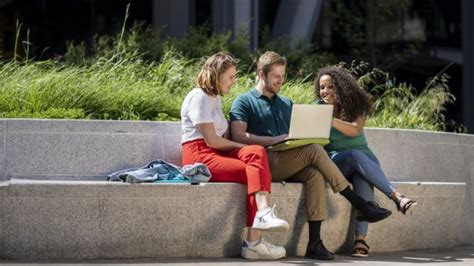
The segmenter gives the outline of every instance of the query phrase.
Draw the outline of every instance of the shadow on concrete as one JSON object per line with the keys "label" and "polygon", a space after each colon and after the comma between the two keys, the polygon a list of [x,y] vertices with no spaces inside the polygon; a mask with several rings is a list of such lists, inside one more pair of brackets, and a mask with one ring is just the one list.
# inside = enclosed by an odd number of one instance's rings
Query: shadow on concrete
{"label": "shadow on concrete", "polygon": [[113,265],[117,264],[126,265],[142,265],[170,264],[177,265],[181,264],[220,265],[240,265],[244,264],[265,265],[312,265],[335,264],[368,265],[405,265],[409,264],[432,265],[474,265],[474,246],[465,246],[451,249],[441,250],[428,250],[384,253],[372,253],[370,257],[366,258],[356,258],[348,256],[338,255],[334,261],[318,261],[295,257],[288,258],[276,261],[250,261],[239,258],[220,258],[186,259],[179,258],[175,259],[147,259],[101,260],[79,261],[20,261],[0,260],[0,264],[5,265],[11,264],[17,266],[23,264],[29,264],[33,263],[37,265],[55,264],[56,265],[64,264],[79,263],[83,265],[87,264],[96,265]]}
{"label": "shadow on concrete", "polygon": [[296,214],[295,213],[294,224],[292,230],[290,234],[289,238],[284,245],[287,252],[287,254],[293,255],[297,253],[297,243],[298,243],[303,230],[305,223],[306,225],[305,204],[305,199],[299,201]]}

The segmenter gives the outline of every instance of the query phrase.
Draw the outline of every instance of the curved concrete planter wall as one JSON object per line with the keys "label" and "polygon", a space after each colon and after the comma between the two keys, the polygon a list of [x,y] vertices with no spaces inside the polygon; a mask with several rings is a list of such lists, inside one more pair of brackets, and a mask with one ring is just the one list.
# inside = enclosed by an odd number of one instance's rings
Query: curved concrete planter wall
{"label": "curved concrete planter wall", "polygon": [[[181,152],[179,123],[169,122],[0,119],[0,188],[2,221],[5,226],[0,229],[4,258],[127,258],[158,256],[162,257],[229,256],[238,254],[240,231],[235,229],[243,226],[244,204],[244,187],[236,184],[209,184],[194,188],[175,185],[133,185],[102,182],[108,173],[130,167],[141,166],[154,159],[163,159],[180,165]],[[376,194],[377,200],[394,211],[393,220],[369,227],[374,251],[383,251],[442,247],[474,243],[474,215],[472,207],[474,203],[474,135],[391,129],[367,129],[366,133],[371,147],[377,155],[387,175],[405,192],[419,201],[418,214],[404,218],[380,192]],[[301,254],[305,250],[306,230],[303,214],[302,186],[298,184],[274,184],[275,201],[284,209],[284,214],[294,225],[290,233],[273,236],[275,241],[286,246],[290,254]],[[348,243],[350,207],[338,196],[328,191],[329,199],[329,217],[322,230],[327,237],[341,234],[324,241],[330,248],[339,249]],[[162,251],[174,237],[163,232],[174,232],[172,228],[156,226],[159,232],[151,233],[138,228],[122,228],[144,220],[149,225],[181,218],[185,214],[165,211],[189,204],[195,211],[192,223],[182,230],[191,235],[188,245],[173,251]],[[215,222],[227,224],[220,236],[213,236],[210,229],[201,226],[203,219],[209,224],[213,216],[202,206],[212,206],[214,215],[221,207],[228,207],[229,201],[235,202],[225,218]],[[136,253],[140,248],[121,249],[121,245],[148,244],[158,241],[162,244]],[[385,241],[401,229],[405,234],[394,242]],[[218,238],[222,240],[217,250],[208,243]],[[110,253],[115,244],[120,253]],[[140,215],[136,208],[151,212]],[[74,230],[68,230],[68,221]],[[164,201],[167,207],[160,206]],[[41,229],[35,228],[36,223]]]}

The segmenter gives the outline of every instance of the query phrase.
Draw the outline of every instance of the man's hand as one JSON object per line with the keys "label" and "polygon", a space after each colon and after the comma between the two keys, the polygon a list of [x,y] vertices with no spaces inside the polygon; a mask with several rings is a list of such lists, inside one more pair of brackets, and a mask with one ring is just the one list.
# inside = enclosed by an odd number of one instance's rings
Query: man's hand
{"label": "man's hand", "polygon": [[251,134],[247,132],[247,123],[243,121],[231,121],[231,135],[233,140],[237,142],[251,145],[256,144],[264,146],[272,145],[288,138],[287,134],[276,136],[260,136]]}
{"label": "man's hand", "polygon": [[273,137],[274,143],[273,141],[272,145],[276,143],[278,143],[282,141],[287,139],[288,138],[288,134],[284,134],[277,136]]}

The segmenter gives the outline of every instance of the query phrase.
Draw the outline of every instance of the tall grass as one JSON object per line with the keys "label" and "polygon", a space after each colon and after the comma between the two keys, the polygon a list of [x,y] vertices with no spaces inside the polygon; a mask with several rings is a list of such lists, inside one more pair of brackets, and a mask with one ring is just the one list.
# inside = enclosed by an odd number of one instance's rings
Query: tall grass
{"label": "tall grass", "polygon": [[[91,47],[87,47],[84,43],[77,44],[69,43],[67,52],[62,60],[36,61],[15,56],[14,61],[0,61],[0,117],[94,119],[139,120],[168,120],[175,121],[180,119],[180,106],[185,94],[195,86],[195,78],[205,58],[214,51],[237,51],[241,60],[237,81],[230,94],[223,98],[223,107],[226,114],[237,95],[247,91],[256,84],[253,61],[260,51],[249,51],[243,45],[242,39],[231,41],[228,32],[209,38],[202,28],[191,32],[186,40],[172,39],[161,40],[159,35],[154,35],[140,24],[136,24],[131,30],[122,29],[121,33],[115,37],[107,36],[96,36]],[[439,74],[429,81],[421,93],[408,84],[395,82],[387,73],[377,69],[371,69],[364,62],[347,66],[375,98],[375,113],[368,121],[368,126],[444,130],[446,123],[443,113],[445,105],[454,101],[453,95],[449,93],[448,78],[445,74]],[[302,45],[294,54],[283,44],[275,43],[265,46],[283,54],[288,53],[289,69],[297,69],[289,72],[287,81],[283,85],[281,94],[290,98],[296,103],[314,103],[313,72],[320,66],[332,63],[333,59],[330,55],[311,52],[310,47]]]}
{"label": "tall grass", "polygon": [[[0,79],[1,94],[0,99],[0,117],[38,117],[70,118],[111,119],[137,119],[152,120],[175,119],[179,118],[179,107],[177,103],[187,89],[193,86],[193,80],[196,70],[193,66],[187,66],[188,62],[178,57],[165,56],[163,63],[157,64],[151,63],[145,64],[140,58],[116,59],[102,59],[89,66],[59,66],[52,61],[34,62],[26,64],[20,64],[9,62],[1,64]],[[58,113],[53,110],[60,110],[64,111],[63,117]]]}
{"label": "tall grass", "polygon": [[[189,60],[170,49],[159,63],[145,63],[139,56],[128,58],[101,58],[91,65],[59,65],[52,61],[32,62],[21,64],[12,61],[0,63],[0,117],[19,117],[91,119],[144,120],[179,120],[180,105],[187,92],[195,86],[195,79],[203,59]],[[431,80],[420,94],[413,87],[405,83],[395,84],[386,79],[383,83],[366,84],[374,96],[374,114],[368,121],[368,127],[389,127],[434,130],[444,130],[446,123],[443,113],[445,105],[454,101],[453,95],[449,93],[447,75],[441,74]],[[314,103],[313,80],[288,79],[282,88],[281,94],[290,98],[296,103]],[[223,110],[227,113],[234,98],[255,85],[255,74],[239,70],[239,77],[229,96],[223,98]],[[376,78],[385,73],[374,69],[359,78],[363,84],[364,79],[377,82]]]}
{"label": "tall grass", "polygon": [[374,113],[368,121],[367,126],[372,127],[405,128],[431,130],[445,130],[448,123],[456,131],[464,131],[463,126],[452,121],[446,121],[444,113],[446,111],[445,106],[455,102],[455,96],[450,93],[448,84],[450,77],[444,72],[448,66],[426,82],[426,85],[420,92],[411,85],[403,82],[398,84],[395,78],[390,78],[389,74],[378,69],[369,69],[369,64],[362,62],[357,64],[353,63],[349,68],[355,76],[359,76],[359,83],[371,93],[374,99]]}

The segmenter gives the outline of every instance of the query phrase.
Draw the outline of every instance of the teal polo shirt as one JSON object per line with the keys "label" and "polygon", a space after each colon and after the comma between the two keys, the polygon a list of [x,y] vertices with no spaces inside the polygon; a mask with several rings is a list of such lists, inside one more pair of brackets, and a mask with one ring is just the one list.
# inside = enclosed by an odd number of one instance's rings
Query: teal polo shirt
{"label": "teal polo shirt", "polygon": [[259,136],[276,136],[284,134],[288,134],[292,107],[292,101],[285,97],[276,95],[271,99],[263,95],[255,88],[252,88],[249,92],[239,95],[233,102],[230,112],[230,121],[242,121],[247,123],[247,132]]}

